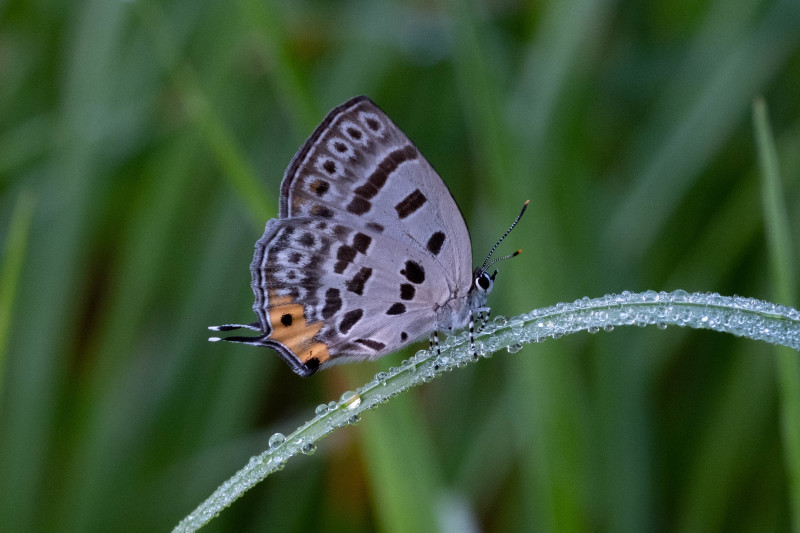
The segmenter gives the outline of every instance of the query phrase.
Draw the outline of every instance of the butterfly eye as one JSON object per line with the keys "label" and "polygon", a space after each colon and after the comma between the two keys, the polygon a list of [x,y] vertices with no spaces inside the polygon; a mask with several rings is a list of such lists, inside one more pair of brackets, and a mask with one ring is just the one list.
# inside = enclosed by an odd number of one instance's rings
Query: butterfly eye
{"label": "butterfly eye", "polygon": [[491,290],[493,283],[493,276],[491,277],[485,272],[481,272],[475,279],[475,287],[480,291],[484,292],[488,292]]}

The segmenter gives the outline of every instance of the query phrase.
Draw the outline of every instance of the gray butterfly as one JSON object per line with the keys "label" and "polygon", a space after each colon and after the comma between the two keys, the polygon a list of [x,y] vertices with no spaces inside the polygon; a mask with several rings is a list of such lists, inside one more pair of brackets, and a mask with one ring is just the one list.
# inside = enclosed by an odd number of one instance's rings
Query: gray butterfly
{"label": "gray butterfly", "polygon": [[405,135],[369,98],[360,95],[333,109],[292,159],[281,184],[279,218],[268,220],[264,235],[257,241],[251,270],[257,322],[248,325],[234,324],[210,327],[217,332],[245,328],[260,332],[257,337],[210,338],[274,348],[297,374],[307,376],[334,363],[382,357],[430,333],[431,343],[438,345],[438,333],[469,326],[471,339],[476,315],[485,322],[489,311],[485,304],[497,271],[489,275],[486,269],[502,257],[489,263],[489,257],[522,216],[528,203],[480,267],[473,270],[470,238],[463,216],[445,183]]}

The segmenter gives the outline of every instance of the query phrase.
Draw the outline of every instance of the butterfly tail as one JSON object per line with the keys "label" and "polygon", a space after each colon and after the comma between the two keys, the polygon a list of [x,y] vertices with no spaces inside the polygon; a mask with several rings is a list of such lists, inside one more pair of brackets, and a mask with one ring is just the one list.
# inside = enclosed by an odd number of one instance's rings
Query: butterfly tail
{"label": "butterfly tail", "polygon": [[260,341],[265,337],[258,321],[250,324],[227,324],[216,326],[210,326],[208,329],[212,331],[231,331],[241,329],[247,329],[261,333],[261,335],[254,337],[233,336],[225,337],[210,337],[208,341],[215,342],[222,341],[242,343],[253,345],[263,345]]}
{"label": "butterfly tail", "polygon": [[228,324],[216,326],[209,326],[208,329],[212,331],[230,331],[238,329],[247,329],[262,332],[259,322],[254,322],[249,324]]}

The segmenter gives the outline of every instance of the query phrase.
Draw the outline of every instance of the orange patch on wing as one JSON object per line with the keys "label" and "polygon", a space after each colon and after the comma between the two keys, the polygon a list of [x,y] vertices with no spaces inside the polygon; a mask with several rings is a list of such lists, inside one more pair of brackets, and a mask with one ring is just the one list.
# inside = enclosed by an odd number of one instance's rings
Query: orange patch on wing
{"label": "orange patch on wing", "polygon": [[323,343],[313,339],[322,327],[322,322],[308,323],[305,318],[303,305],[298,303],[288,296],[280,297],[270,290],[269,295],[269,315],[272,331],[269,338],[284,345],[304,364],[315,357],[321,364],[330,358],[327,346]]}

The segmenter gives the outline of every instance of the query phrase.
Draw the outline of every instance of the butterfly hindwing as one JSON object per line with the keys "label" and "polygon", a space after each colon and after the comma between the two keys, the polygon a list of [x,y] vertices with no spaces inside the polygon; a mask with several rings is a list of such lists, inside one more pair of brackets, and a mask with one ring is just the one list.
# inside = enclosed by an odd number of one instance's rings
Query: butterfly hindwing
{"label": "butterfly hindwing", "polygon": [[375,358],[400,348],[428,332],[436,322],[436,307],[452,298],[444,272],[435,260],[382,233],[366,228],[355,229],[338,221],[334,223],[313,217],[270,220],[265,235],[257,244],[257,250],[251,267],[255,300],[254,309],[265,332],[270,332],[267,344],[288,357],[294,357],[302,363],[314,357],[323,365],[346,360]]}

